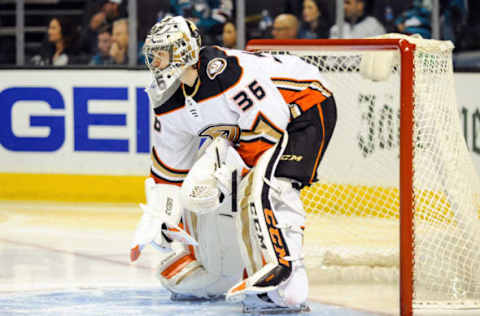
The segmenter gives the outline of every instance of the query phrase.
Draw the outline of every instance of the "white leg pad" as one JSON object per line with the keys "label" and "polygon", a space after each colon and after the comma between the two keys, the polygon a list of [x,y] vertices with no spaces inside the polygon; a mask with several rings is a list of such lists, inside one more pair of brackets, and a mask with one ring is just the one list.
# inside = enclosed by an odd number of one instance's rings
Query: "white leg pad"
{"label": "white leg pad", "polygon": [[198,242],[198,247],[182,246],[167,256],[161,262],[157,275],[163,285],[173,293],[203,298],[214,297],[225,294],[227,290],[241,278],[243,266],[235,236],[232,232],[235,228],[233,214],[218,211],[206,214],[198,215],[188,211],[185,212],[184,223],[187,229]]}
{"label": "white leg pad", "polygon": [[227,294],[227,299],[231,301],[238,301],[249,295],[256,295],[260,293],[267,293],[276,304],[282,306],[298,305],[304,303],[308,294],[308,281],[303,262],[303,228],[305,220],[305,213],[299,197],[299,191],[293,188],[289,180],[275,178],[273,174],[282,151],[277,147],[282,145],[278,144],[262,155],[252,173],[242,180],[240,187],[240,213],[237,220],[237,231],[242,254],[249,277],[233,286]]}
{"label": "white leg pad", "polygon": [[[278,222],[277,227],[281,227],[288,245],[290,252],[290,259],[293,265],[293,269],[290,278],[284,282],[275,290],[268,293],[268,296],[277,304],[281,306],[298,305],[304,303],[308,296],[308,279],[303,260],[304,255],[303,250],[303,232],[301,228],[304,224],[305,220],[305,216],[299,212],[292,210],[292,206],[296,206],[296,210],[304,208],[299,197],[299,192],[292,188],[291,189],[285,188],[285,181],[279,180],[280,186],[283,186],[282,196],[274,193],[272,199]],[[283,199],[289,201],[289,205],[283,202]]]}

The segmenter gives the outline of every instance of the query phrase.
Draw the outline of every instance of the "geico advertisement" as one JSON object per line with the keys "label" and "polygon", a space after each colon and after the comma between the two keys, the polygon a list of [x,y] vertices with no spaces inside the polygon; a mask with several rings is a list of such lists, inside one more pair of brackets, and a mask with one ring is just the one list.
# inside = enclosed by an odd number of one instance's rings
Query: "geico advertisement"
{"label": "geico advertisement", "polygon": [[151,112],[147,95],[144,90],[152,78],[147,71],[123,70],[48,70],[44,71],[17,70],[15,71],[2,71],[2,79],[0,83],[0,159],[1,163],[0,172],[99,174],[143,175],[149,172],[150,130]]}
{"label": "geico advertisement", "polygon": [[[150,161],[152,112],[144,88],[152,79],[148,71],[122,70],[3,70],[0,85],[0,172],[144,175],[148,174]],[[339,105],[337,127],[319,171],[321,177],[338,181],[338,177],[348,183],[376,178],[380,185],[398,183],[399,107],[393,100],[397,98],[386,87],[373,95],[371,91],[363,91],[354,98],[357,104],[354,109]],[[476,166],[480,171],[480,104],[476,84],[480,78],[480,74],[456,74],[457,97],[462,130]],[[373,160],[376,164],[375,170],[368,169]],[[337,96],[343,92],[334,91]],[[379,177],[372,177],[375,172]]]}

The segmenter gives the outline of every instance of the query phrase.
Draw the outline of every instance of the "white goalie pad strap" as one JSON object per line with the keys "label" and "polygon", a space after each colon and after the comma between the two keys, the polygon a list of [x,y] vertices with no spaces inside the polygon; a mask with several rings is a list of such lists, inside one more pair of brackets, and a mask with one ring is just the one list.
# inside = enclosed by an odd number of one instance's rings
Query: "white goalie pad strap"
{"label": "white goalie pad strap", "polygon": [[202,156],[198,159],[190,170],[182,185],[181,192],[181,197],[183,205],[188,209],[199,214],[210,212],[217,209],[221,204],[220,199],[221,193],[227,195],[231,194],[231,190],[232,174],[234,170],[240,170],[237,174],[241,175],[241,170],[246,166],[241,158],[228,141],[221,137],[217,137],[207,148]]}

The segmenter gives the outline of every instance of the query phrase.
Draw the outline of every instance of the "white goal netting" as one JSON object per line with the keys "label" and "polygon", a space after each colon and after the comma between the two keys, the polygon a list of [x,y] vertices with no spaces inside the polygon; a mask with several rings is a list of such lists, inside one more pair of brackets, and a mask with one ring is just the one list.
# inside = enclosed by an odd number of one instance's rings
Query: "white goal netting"
{"label": "white goal netting", "polygon": [[[282,49],[262,50],[277,54],[295,54],[319,68],[336,100],[338,112],[338,121],[333,137],[318,171],[320,182],[302,191],[302,196],[308,215],[305,244],[307,262],[312,280],[327,282],[398,282],[399,252],[399,231],[400,203],[399,178],[407,175],[400,175],[400,126],[401,82],[400,50],[392,50],[396,56],[389,77],[382,81],[372,81],[361,76],[359,69],[364,54],[386,49],[382,46],[376,47],[353,44],[349,47],[323,45],[315,47],[288,46]],[[413,82],[414,100],[413,171],[414,213],[413,228],[414,276],[413,297],[416,304],[466,304],[480,308],[480,185],[462,134],[453,82],[452,45],[446,42],[417,39],[407,39],[416,45],[414,56]]]}

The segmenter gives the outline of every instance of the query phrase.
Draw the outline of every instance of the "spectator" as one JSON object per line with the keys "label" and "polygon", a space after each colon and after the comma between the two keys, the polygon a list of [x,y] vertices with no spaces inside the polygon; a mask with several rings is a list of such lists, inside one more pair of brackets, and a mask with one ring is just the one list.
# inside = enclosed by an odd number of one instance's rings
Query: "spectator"
{"label": "spectator", "polygon": [[458,36],[456,45],[462,50],[462,52],[454,54],[454,63],[455,67],[468,68],[470,69],[475,68],[480,69],[480,1],[476,0],[471,0],[467,2],[468,6],[467,26],[464,32]]}
{"label": "spectator", "polygon": [[327,11],[322,0],[304,0],[303,5],[303,14],[302,22],[299,33],[299,38],[311,39],[320,38],[329,38],[329,32],[330,24],[326,14]]}
{"label": "spectator", "polygon": [[75,46],[75,42],[77,39],[75,27],[71,20],[65,17],[55,17],[50,20],[46,39],[43,43],[39,54],[34,56],[31,61],[35,65],[46,66],[44,65],[63,66],[69,64],[73,64],[78,62],[79,49]]}
{"label": "spectator", "polygon": [[236,28],[232,21],[228,21],[224,24],[223,28],[223,32],[222,36],[223,46],[227,48],[236,48],[237,44],[237,35]]}
{"label": "spectator", "polygon": [[[377,36],[385,33],[385,29],[383,26],[375,17],[368,15],[368,0],[344,0],[344,7],[345,21],[343,29],[344,38],[361,38]],[[335,24],[330,30],[330,38],[337,38],[341,37],[338,25]]]}
{"label": "spectator", "polygon": [[272,33],[274,39],[293,39],[297,38],[299,26],[298,20],[295,15],[289,14],[280,14],[274,19]]}
{"label": "spectator", "polygon": [[261,13],[261,17],[258,23],[257,31],[258,30],[259,31],[257,35],[253,36],[254,37],[258,37],[262,38],[271,37],[272,33],[273,20],[268,9],[263,9]]}
{"label": "spectator", "polygon": [[414,0],[413,5],[408,9],[401,14],[395,21],[395,27],[397,32],[409,35],[416,34],[420,34],[424,38],[431,38],[431,11],[424,7],[421,0]]}
{"label": "spectator", "polygon": [[458,38],[463,34],[463,29],[466,24],[467,18],[467,9],[464,0],[440,0],[441,38],[444,40],[449,40],[455,43]]}
{"label": "spectator", "polygon": [[112,35],[112,44],[110,50],[110,55],[112,59],[114,64],[118,64],[120,65],[124,64],[128,64],[128,42],[129,38],[128,31],[128,19],[121,19],[114,22],[113,26]]}
{"label": "spectator", "polygon": [[[128,65],[128,44],[129,40],[128,27],[128,19],[120,19],[113,22],[112,39],[112,44],[110,50],[110,57],[112,58],[113,64],[122,65]],[[143,46],[139,43],[137,64],[144,64],[144,57],[142,53],[141,46]]]}
{"label": "spectator", "polygon": [[106,0],[101,2],[100,10],[91,17],[89,23],[89,27],[92,31],[97,32],[101,27],[105,25],[112,24],[114,20],[119,18],[120,14],[119,7],[123,0]]}
{"label": "spectator", "polygon": [[289,13],[294,15],[298,17],[302,12],[302,2],[298,0],[284,0],[283,10],[280,12],[285,13]]}
{"label": "spectator", "polygon": [[[457,36],[456,41],[456,46],[465,51],[480,50],[480,1],[476,0],[471,0],[467,2],[468,7],[467,14],[467,20],[465,30]],[[480,64],[480,62],[476,63]]]}
{"label": "spectator", "polygon": [[97,55],[93,56],[90,62],[90,65],[103,65],[112,64],[112,59],[110,56],[110,51],[112,43],[112,39],[111,28],[110,26],[105,26],[98,31],[97,42]]}
{"label": "spectator", "polygon": [[[15,61],[16,56],[15,51],[16,53],[16,45],[15,38],[8,36],[0,36],[0,65],[5,64],[15,64],[16,60]],[[1,29],[1,24],[0,27]]]}
{"label": "spectator", "polygon": [[93,9],[93,14],[87,19],[82,40],[82,45],[87,53],[93,53],[96,49],[97,45],[97,41],[98,31],[103,27],[107,25],[112,25],[115,20],[122,18],[126,16],[126,12],[121,8],[122,0],[103,0],[99,1],[95,1],[96,3],[95,9]]}
{"label": "spectator", "polygon": [[158,22],[167,15],[170,8],[170,0],[137,0],[137,39],[140,41],[144,41],[147,35],[154,24]]}
{"label": "spectator", "polygon": [[227,19],[232,18],[233,4],[232,0],[171,0],[170,3],[171,7],[170,8],[171,14],[175,16],[182,16],[194,22],[199,29],[202,35],[203,44],[207,45],[221,42],[222,28]]}

